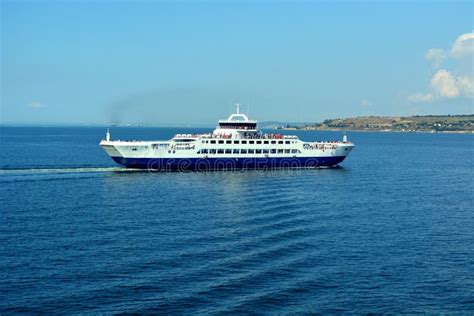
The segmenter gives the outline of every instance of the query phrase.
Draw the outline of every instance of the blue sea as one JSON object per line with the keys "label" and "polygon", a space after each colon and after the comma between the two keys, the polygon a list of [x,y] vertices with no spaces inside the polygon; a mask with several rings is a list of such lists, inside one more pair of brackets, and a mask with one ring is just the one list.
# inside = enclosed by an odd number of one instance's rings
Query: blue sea
{"label": "blue sea", "polygon": [[[403,133],[348,133],[356,147],[340,167],[331,169],[165,173],[127,171],[114,163],[98,145],[106,128],[90,127],[4,127],[0,131],[0,314],[20,312],[54,314],[88,313],[227,314],[282,314],[451,313],[474,314],[474,135]],[[199,129],[133,128],[115,128],[111,130],[113,139],[168,139],[176,133],[203,132]],[[306,140],[342,139],[341,132],[291,132]]]}

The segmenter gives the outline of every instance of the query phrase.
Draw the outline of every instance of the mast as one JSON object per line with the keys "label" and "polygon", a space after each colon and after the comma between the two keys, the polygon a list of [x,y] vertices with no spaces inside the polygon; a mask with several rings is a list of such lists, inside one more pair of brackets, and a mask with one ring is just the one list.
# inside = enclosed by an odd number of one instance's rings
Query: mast
{"label": "mast", "polygon": [[236,104],[236,114],[240,114],[240,104]]}

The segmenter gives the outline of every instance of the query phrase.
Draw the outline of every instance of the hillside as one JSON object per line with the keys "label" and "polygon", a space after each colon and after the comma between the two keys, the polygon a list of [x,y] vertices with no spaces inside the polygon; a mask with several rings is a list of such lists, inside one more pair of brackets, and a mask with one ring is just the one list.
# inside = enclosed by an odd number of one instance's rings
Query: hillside
{"label": "hillside", "polygon": [[423,116],[397,117],[385,117],[373,116],[339,119],[341,118],[324,120],[322,123],[300,124],[288,124],[278,128],[282,129],[313,130],[350,130],[373,131],[391,131],[414,132],[418,131],[429,132],[467,132],[474,133],[474,114],[470,115],[455,115],[439,116],[435,115]]}

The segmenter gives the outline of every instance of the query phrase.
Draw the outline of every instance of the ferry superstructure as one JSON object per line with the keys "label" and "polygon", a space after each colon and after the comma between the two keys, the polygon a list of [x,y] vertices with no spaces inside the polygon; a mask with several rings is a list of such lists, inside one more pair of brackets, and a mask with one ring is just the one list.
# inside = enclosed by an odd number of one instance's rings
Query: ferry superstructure
{"label": "ferry superstructure", "polygon": [[335,166],[342,162],[354,147],[353,143],[348,141],[345,135],[342,141],[329,141],[307,142],[301,140],[296,136],[277,134],[264,134],[258,128],[257,121],[251,120],[241,112],[238,105],[237,110],[225,120],[219,120],[218,125],[212,133],[206,134],[177,134],[171,140],[155,141],[132,141],[112,140],[108,130],[105,139],[101,141],[100,145],[115,162],[128,168],[133,168],[163,171],[195,170],[199,171],[208,170],[265,169],[274,168],[306,168],[329,167]]}

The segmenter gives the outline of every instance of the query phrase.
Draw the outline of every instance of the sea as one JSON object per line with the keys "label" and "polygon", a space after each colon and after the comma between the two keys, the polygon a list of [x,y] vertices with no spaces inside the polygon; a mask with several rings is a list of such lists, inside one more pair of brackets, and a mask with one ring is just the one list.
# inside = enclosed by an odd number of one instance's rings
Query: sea
{"label": "sea", "polygon": [[[59,314],[267,314],[290,315],[300,314],[474,314],[474,135],[450,134],[370,132],[349,132],[347,137],[357,145],[339,168],[293,170],[189,172],[166,172],[128,171],[115,164],[98,145],[106,131],[104,127],[2,127],[0,131],[0,314],[21,313]],[[168,139],[177,133],[205,132],[210,129],[111,127],[112,139]],[[304,140],[342,140],[342,132],[288,131]]]}

